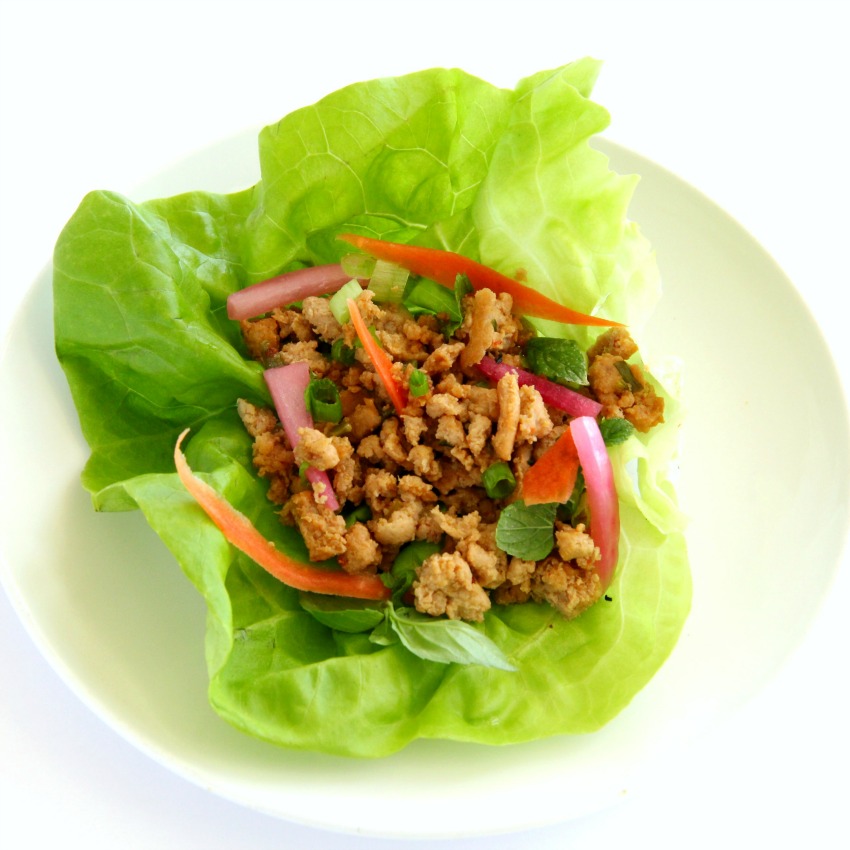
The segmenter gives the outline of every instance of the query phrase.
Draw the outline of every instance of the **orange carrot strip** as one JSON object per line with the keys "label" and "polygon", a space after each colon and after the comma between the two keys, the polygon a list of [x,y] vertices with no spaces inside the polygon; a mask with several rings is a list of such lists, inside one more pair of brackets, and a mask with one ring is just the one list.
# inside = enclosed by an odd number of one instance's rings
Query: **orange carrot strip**
{"label": "orange carrot strip", "polygon": [[390,242],[353,234],[342,234],[338,237],[377,259],[394,263],[417,275],[433,280],[446,287],[453,288],[458,274],[466,275],[475,291],[486,287],[497,293],[506,293],[512,296],[514,309],[521,314],[571,324],[595,326],[623,326],[619,322],[578,312],[548,298],[535,290],[484,265],[456,253],[437,249]]}
{"label": "orange carrot strip", "polygon": [[398,414],[402,414],[407,405],[407,397],[404,389],[396,380],[392,372],[392,361],[376,342],[366,325],[356,303],[353,299],[349,299],[347,303],[352,323],[363,346],[370,359]]}
{"label": "orange carrot strip", "polygon": [[178,474],[185,487],[216,525],[230,543],[253,560],[281,582],[296,589],[322,594],[374,600],[388,599],[391,592],[377,576],[357,576],[338,571],[315,568],[294,560],[275,548],[273,544],[262,536],[245,515],[235,509],[212,488],[193,473],[181,450],[181,443],[188,432],[188,428],[179,437],[175,446],[174,459]]}
{"label": "orange carrot strip", "polygon": [[569,499],[575,486],[579,465],[578,455],[571,431],[567,429],[559,438],[528,470],[522,478],[521,497],[526,505],[553,503],[564,503]]}

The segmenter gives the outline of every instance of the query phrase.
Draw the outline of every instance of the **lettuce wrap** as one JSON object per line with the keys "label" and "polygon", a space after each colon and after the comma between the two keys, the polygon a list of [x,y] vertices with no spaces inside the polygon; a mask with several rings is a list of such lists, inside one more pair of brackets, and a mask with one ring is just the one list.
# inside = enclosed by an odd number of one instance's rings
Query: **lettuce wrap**
{"label": "lettuce wrap", "polygon": [[[626,215],[637,177],[616,175],[589,140],[609,124],[608,112],[589,99],[600,63],[587,59],[523,79],[514,90],[499,89],[460,70],[436,69],[348,86],[262,130],[259,140],[260,182],[230,195],[195,192],[139,204],[107,190],[87,194],[57,241],[54,259],[55,341],[91,453],[81,480],[99,511],[141,510],[207,603],[206,657],[211,705],[224,719],[250,735],[287,747],[364,757],[384,757],[420,737],[502,744],[597,730],[621,711],[656,672],[672,650],[689,611],[691,587],[682,519],[670,480],[680,409],[674,393],[660,381],[666,404],[666,425],[610,449],[621,501],[621,561],[605,600],[570,622],[547,605],[495,606],[478,627],[502,650],[516,670],[422,660],[399,643],[380,645],[363,632],[340,631],[323,624],[301,606],[298,593],[277,581],[230,545],[186,491],[174,471],[173,450],[179,433],[192,429],[186,452],[192,468],[286,553],[305,561],[308,555],[296,529],[282,525],[251,462],[251,441],[236,413],[237,398],[269,406],[261,365],[247,359],[237,323],[227,320],[224,301],[231,292],[284,271],[341,260],[348,247],[335,237],[344,231],[456,251],[511,275],[523,268],[530,285],[584,313],[601,309],[638,332],[661,293],[653,249]],[[537,321],[543,331],[589,343],[595,330]]]}

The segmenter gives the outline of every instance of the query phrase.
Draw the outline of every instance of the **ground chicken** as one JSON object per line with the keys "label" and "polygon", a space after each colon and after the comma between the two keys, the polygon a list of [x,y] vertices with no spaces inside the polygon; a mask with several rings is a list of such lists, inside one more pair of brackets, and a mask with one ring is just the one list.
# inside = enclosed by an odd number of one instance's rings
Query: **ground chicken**
{"label": "ground chicken", "polygon": [[585,532],[585,527],[582,523],[574,527],[558,522],[555,526],[555,539],[559,555],[563,561],[575,561],[576,565],[584,569],[592,569],[601,557],[599,548],[595,544],[591,536]]}
{"label": "ground chicken", "polygon": [[468,563],[457,553],[440,553],[428,557],[417,571],[417,578],[413,585],[416,610],[434,616],[446,615],[451,619],[461,619],[473,621],[483,621],[484,613],[491,608],[490,598],[484,589],[474,581],[472,571]]}
{"label": "ground chicken", "polygon": [[406,439],[412,447],[418,446],[423,435],[427,432],[428,424],[424,417],[411,415],[403,415],[402,418],[404,433]]}
{"label": "ground chicken", "polygon": [[421,367],[423,371],[430,375],[448,372],[452,367],[455,361],[464,349],[466,345],[462,342],[456,342],[442,344],[437,348],[426,358]]}
{"label": "ground chicken", "polygon": [[356,522],[344,533],[345,545],[345,551],[339,555],[338,559],[340,564],[345,571],[352,574],[374,573],[382,560],[382,553],[379,545],[371,535],[366,525],[360,522]]}
{"label": "ground chicken", "polygon": [[[445,322],[433,316],[413,317],[393,304],[376,304],[369,289],[357,297],[362,317],[385,349],[393,379],[406,389],[416,368],[428,378],[424,393],[408,396],[404,408],[397,411],[351,323],[340,324],[332,314],[327,297],[305,297],[300,307],[274,310],[269,316],[240,324],[247,351],[266,367],[306,361],[314,377],[327,377],[339,388],[342,420],[301,429],[298,447],[293,451],[273,409],[259,407],[241,398],[236,409],[253,443],[253,466],[268,483],[268,498],[281,507],[280,520],[296,524],[314,561],[336,557],[344,570],[355,575],[388,572],[400,548],[417,539],[440,544],[443,551],[420,566],[413,593],[417,609],[431,615],[480,621],[492,603],[547,602],[568,617],[576,616],[600,597],[602,587],[594,568],[600,552],[582,525],[555,524],[556,552],[537,563],[509,556],[495,544],[496,526],[504,506],[520,497],[524,474],[569,427],[570,416],[546,404],[535,387],[521,386],[513,373],[494,384],[483,381],[475,366],[485,354],[494,353],[505,364],[526,367],[522,348],[531,332],[511,311],[511,296],[482,289],[464,298],[463,321],[453,336],[444,336]],[[638,349],[625,329],[617,328],[601,334],[588,352],[589,394],[602,403],[604,415],[628,418],[641,431],[663,420],[663,404],[637,365],[625,363]],[[514,492],[501,500],[488,497],[481,476],[498,461],[508,462],[516,480]],[[304,464],[327,473],[342,510],[330,512],[298,470]],[[354,364],[345,364],[328,357],[328,347],[339,339],[354,350]],[[371,516],[346,528],[345,519],[354,508],[367,508]]]}
{"label": "ground chicken", "polygon": [[419,517],[422,512],[422,506],[417,503],[409,503],[392,511],[388,517],[382,517],[369,521],[368,526],[375,538],[381,545],[392,548],[397,548],[415,539]]}
{"label": "ground chicken", "polygon": [[624,364],[624,360],[616,355],[605,353],[595,358],[588,368],[588,379],[592,390],[603,407],[602,416],[610,418],[624,418],[631,422],[638,431],[645,432],[663,421],[664,400],[657,395],[652,385],[648,383],[639,367],[635,365],[625,364],[631,376],[631,381],[627,382],[620,370],[619,364]]}
{"label": "ground chicken", "polygon": [[531,594],[533,598],[547,602],[557,609],[567,620],[577,617],[598,600],[603,590],[598,574],[594,571],[583,570],[561,560],[557,557],[550,556],[537,567],[531,579]]}
{"label": "ground chicken", "polygon": [[278,421],[274,412],[266,408],[260,408],[244,399],[238,399],[237,404],[237,412],[249,435],[256,438],[261,434],[272,431],[278,426]]}
{"label": "ground chicken", "polygon": [[274,319],[270,317],[252,321],[241,321],[240,326],[244,340],[251,358],[264,363],[268,361],[280,351],[281,344],[278,325]]}
{"label": "ground chicken", "polygon": [[639,350],[626,328],[619,328],[615,327],[601,334],[587,352],[588,360],[592,361],[601,354],[613,354],[625,360],[629,358]]}
{"label": "ground chicken", "polygon": [[358,442],[368,435],[374,432],[381,424],[381,416],[372,398],[365,398],[347,418],[351,430],[349,436],[352,441]]}
{"label": "ground chicken", "polygon": [[553,424],[546,407],[537,389],[531,386],[523,386],[519,388],[520,398],[520,412],[517,426],[516,439],[521,443],[534,442],[551,432]]}
{"label": "ground chicken", "polygon": [[594,395],[603,406],[602,415],[609,418],[624,418],[631,422],[638,431],[646,432],[663,421],[664,399],[658,396],[652,384],[648,382],[639,366],[624,362],[639,350],[625,328],[613,328],[600,335],[588,351],[588,380]]}
{"label": "ground chicken", "polygon": [[468,562],[477,582],[484,588],[494,588],[499,586],[504,582],[507,568],[507,554],[497,547],[495,541],[495,523],[492,524],[479,524],[476,530],[477,539],[465,538],[459,541],[456,549]]}
{"label": "ground chicken", "polygon": [[492,290],[485,288],[479,290],[474,294],[469,329],[469,340],[460,355],[460,363],[463,368],[468,368],[478,363],[489,349],[497,331],[493,324],[497,321],[498,310],[496,294]]}
{"label": "ground chicken", "polygon": [[329,299],[311,296],[305,298],[302,303],[302,309],[303,315],[318,336],[323,340],[331,343],[342,337],[343,332],[342,327],[331,311]]}
{"label": "ground chicken", "polygon": [[298,433],[300,438],[294,452],[294,460],[300,466],[305,463],[316,469],[324,471],[333,468],[339,464],[340,460],[339,452],[331,439],[316,429],[307,427],[300,427]]}
{"label": "ground chicken", "polygon": [[411,463],[413,471],[418,475],[430,481],[434,482],[440,479],[443,473],[441,463],[435,457],[433,449],[429,446],[423,445],[412,447],[408,457]]}
{"label": "ground chicken", "polygon": [[307,547],[311,561],[322,561],[341,554],[346,551],[345,532],[345,522],[343,518],[323,505],[317,503],[311,489],[293,495],[289,503],[289,511],[303,538]]}
{"label": "ground chicken", "polygon": [[298,362],[307,362],[312,373],[320,378],[329,370],[329,363],[318,350],[318,343],[314,340],[287,343],[281,346],[279,350],[271,360],[270,364],[276,366],[287,365]]}
{"label": "ground chicken", "polygon": [[507,373],[498,381],[497,388],[499,410],[497,431],[492,441],[493,448],[500,459],[506,461],[511,459],[516,439],[521,407],[521,402],[518,382],[515,374]]}
{"label": "ground chicken", "polygon": [[488,417],[474,412],[470,417],[466,435],[466,443],[473,455],[481,455],[484,451],[490,437],[492,430],[492,422]]}
{"label": "ground chicken", "polygon": [[300,341],[312,340],[314,336],[312,328],[306,316],[295,310],[288,310],[276,309],[272,311],[272,318],[277,322],[279,335],[282,341],[291,336]]}

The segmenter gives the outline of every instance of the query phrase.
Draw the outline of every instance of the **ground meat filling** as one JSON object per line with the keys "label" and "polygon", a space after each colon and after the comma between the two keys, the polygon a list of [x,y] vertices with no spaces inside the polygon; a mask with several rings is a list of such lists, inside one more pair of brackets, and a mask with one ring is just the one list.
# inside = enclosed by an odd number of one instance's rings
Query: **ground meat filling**
{"label": "ground meat filling", "polygon": [[[393,369],[404,382],[414,367],[427,377],[428,392],[410,399],[401,415],[393,407],[364,349],[358,346],[352,326],[336,321],[326,297],[305,297],[300,309],[275,310],[268,316],[240,323],[247,353],[267,367],[306,360],[314,376],[331,379],[339,389],[343,420],[300,429],[298,445],[293,452],[274,411],[239,399],[236,410],[253,442],[253,461],[259,475],[269,482],[268,498],[279,506],[281,521],[298,527],[313,561],[335,558],[351,574],[374,574],[389,570],[400,549],[413,541],[437,542],[443,551],[424,559],[410,592],[410,604],[429,615],[480,622],[491,606],[528,602],[551,604],[566,617],[575,617],[600,598],[602,585],[594,570],[600,551],[582,524],[556,523],[554,552],[538,563],[509,556],[495,544],[495,531],[500,512],[516,495],[499,500],[488,496],[481,476],[493,463],[508,462],[519,485],[523,475],[568,426],[568,416],[544,403],[536,388],[520,385],[512,373],[492,385],[484,382],[474,366],[486,355],[522,366],[523,347],[531,332],[512,312],[511,296],[482,289],[464,298],[464,320],[451,338],[443,335],[441,322],[434,316],[412,317],[399,306],[375,303],[368,289],[357,298],[361,313],[394,365]],[[603,416],[625,418],[642,432],[663,421],[663,403],[639,365],[627,362],[638,349],[624,328],[604,332],[588,352],[589,391],[603,406]],[[316,500],[312,487],[299,472],[305,464],[327,472],[343,511],[335,513]],[[354,362],[345,365],[330,358],[331,346],[339,340],[354,351]],[[348,525],[344,517],[357,510]]]}

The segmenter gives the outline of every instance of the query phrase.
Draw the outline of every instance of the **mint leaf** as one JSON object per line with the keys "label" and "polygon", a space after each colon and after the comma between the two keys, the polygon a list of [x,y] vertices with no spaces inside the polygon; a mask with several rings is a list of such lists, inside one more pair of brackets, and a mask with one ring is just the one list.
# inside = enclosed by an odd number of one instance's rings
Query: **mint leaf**
{"label": "mint leaf", "polygon": [[535,337],[528,341],[524,352],[531,371],[538,375],[562,384],[579,384],[584,385],[588,384],[586,356],[575,341],[557,338]]}
{"label": "mint leaf", "polygon": [[557,508],[557,503],[551,503],[527,506],[521,501],[515,501],[503,510],[498,521],[495,536],[497,546],[510,555],[532,561],[540,560],[548,556],[554,546],[554,524]]}
{"label": "mint leaf", "polygon": [[401,643],[411,652],[421,658],[441,663],[455,663],[469,665],[477,665],[509,671],[516,670],[498,646],[482,632],[470,624],[459,620],[439,619],[420,614],[409,608],[395,609],[391,607],[389,611],[389,620]]}
{"label": "mint leaf", "polygon": [[620,418],[605,418],[600,421],[599,425],[602,436],[606,445],[611,446],[621,444],[631,437],[635,431],[635,427],[628,420]]}

